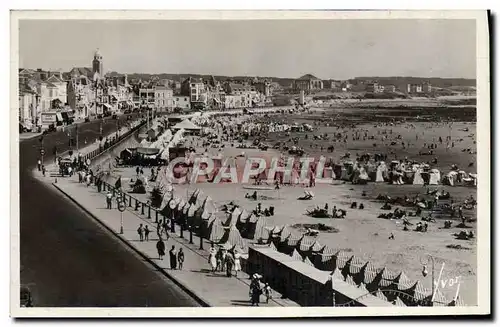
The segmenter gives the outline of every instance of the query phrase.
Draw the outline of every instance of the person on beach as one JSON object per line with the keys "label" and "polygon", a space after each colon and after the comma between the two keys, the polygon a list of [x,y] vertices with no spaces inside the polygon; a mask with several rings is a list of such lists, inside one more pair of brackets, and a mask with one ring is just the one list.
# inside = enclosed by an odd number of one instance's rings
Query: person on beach
{"label": "person on beach", "polygon": [[183,268],[183,263],[185,258],[184,257],[184,253],[182,248],[180,248],[177,256],[178,264],[179,271],[180,270],[184,269]]}
{"label": "person on beach", "polygon": [[217,257],[216,259],[217,253],[218,253],[216,249],[212,246],[210,250],[209,258],[208,261],[211,266],[212,272],[212,273],[216,273],[215,272],[218,267],[217,262]]}
{"label": "person on beach", "polygon": [[111,191],[108,191],[108,194],[107,192],[106,197],[107,209],[112,209],[112,201],[113,195]]}
{"label": "person on beach", "polygon": [[172,247],[170,251],[169,250],[170,266],[172,270],[175,270],[177,266],[177,254],[175,250],[175,246],[173,244]]}
{"label": "person on beach", "polygon": [[144,228],[144,237],[145,241],[149,241],[149,235],[150,231],[147,225]]}
{"label": "person on beach", "polygon": [[139,238],[141,242],[144,241],[144,231],[143,224],[140,224],[137,230],[138,234],[139,234]]}
{"label": "person on beach", "polygon": [[156,246],[160,261],[161,259],[162,261],[164,254],[165,256],[165,244],[161,238],[157,241]]}

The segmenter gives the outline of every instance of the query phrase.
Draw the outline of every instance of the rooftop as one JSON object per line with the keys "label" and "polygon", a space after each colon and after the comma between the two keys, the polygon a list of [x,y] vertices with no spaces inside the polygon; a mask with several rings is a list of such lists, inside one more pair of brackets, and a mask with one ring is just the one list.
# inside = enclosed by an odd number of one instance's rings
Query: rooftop
{"label": "rooftop", "polygon": [[302,76],[301,77],[297,79],[300,80],[319,80],[319,78],[315,77],[316,76],[309,74],[307,74]]}

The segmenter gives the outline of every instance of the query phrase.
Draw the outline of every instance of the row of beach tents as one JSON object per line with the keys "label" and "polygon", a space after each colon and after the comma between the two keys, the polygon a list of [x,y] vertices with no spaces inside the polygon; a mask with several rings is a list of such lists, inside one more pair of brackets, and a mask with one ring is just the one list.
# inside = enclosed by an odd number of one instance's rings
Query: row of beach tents
{"label": "row of beach tents", "polygon": [[246,240],[251,240],[256,243],[267,244],[275,250],[286,254],[319,270],[328,271],[335,277],[375,295],[380,298],[400,306],[435,305],[457,305],[461,303],[459,298],[449,302],[437,291],[432,305],[430,300],[433,294],[418,281],[412,283],[403,272],[396,274],[385,268],[377,269],[373,265],[343,251],[335,251],[321,244],[313,237],[295,234],[286,226],[266,226],[267,218],[262,216],[257,216],[237,206],[230,211],[223,213],[219,212],[210,196],[204,196],[201,190],[196,189],[187,200],[173,196],[173,191],[166,196],[163,203],[162,214],[171,217],[179,223],[185,223],[189,226],[194,226],[204,238],[231,251],[238,251],[244,254],[248,252],[248,245]]}

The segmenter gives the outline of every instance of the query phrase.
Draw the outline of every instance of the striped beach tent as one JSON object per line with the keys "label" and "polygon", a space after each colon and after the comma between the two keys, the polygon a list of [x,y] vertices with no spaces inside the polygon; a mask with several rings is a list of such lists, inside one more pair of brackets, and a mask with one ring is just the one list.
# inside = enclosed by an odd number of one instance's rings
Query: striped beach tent
{"label": "striped beach tent", "polygon": [[345,279],[346,282],[351,285],[356,286],[357,286],[354,281],[350,275],[348,275]]}
{"label": "striped beach tent", "polygon": [[340,270],[336,268],[332,271],[331,275],[332,275],[334,279],[342,280],[344,281],[345,279]]}
{"label": "striped beach tent", "polygon": [[255,241],[260,241],[258,240],[264,241],[268,239],[270,234],[268,229],[266,229],[266,218],[264,217],[259,217],[256,224],[255,225],[253,239]]}
{"label": "striped beach tent", "polygon": [[291,257],[295,260],[303,262],[303,258],[295,248],[291,254]]}
{"label": "striped beach tent", "polygon": [[225,231],[224,227],[221,222],[218,218],[215,218],[210,220],[208,231],[208,235],[207,239],[213,242],[218,243],[224,235]]}
{"label": "striped beach tent", "polygon": [[224,235],[221,238],[219,242],[221,244],[229,243],[229,244],[238,246],[240,248],[246,248],[246,245],[244,240],[238,230],[235,226],[231,226],[231,227],[225,229]]}
{"label": "striped beach tent", "polygon": [[387,298],[381,290],[377,290],[374,294],[375,296],[384,301],[388,301]]}
{"label": "striped beach tent", "polygon": [[303,262],[313,267],[314,267],[314,265],[308,257],[306,257],[308,256],[304,257]]}
{"label": "striped beach tent", "polygon": [[406,307],[407,305],[398,297],[396,297],[392,302],[395,306],[402,307]]}

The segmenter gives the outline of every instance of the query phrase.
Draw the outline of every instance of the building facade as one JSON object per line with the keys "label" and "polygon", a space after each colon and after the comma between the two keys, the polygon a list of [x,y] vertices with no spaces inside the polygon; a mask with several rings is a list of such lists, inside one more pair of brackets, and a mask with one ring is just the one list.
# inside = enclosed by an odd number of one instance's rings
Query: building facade
{"label": "building facade", "polygon": [[367,83],[365,87],[365,91],[369,93],[380,93],[384,91],[384,86],[379,84],[378,82],[374,82],[370,83]]}
{"label": "building facade", "polygon": [[384,90],[385,93],[395,93],[396,91],[396,87],[393,85],[385,85]]}
{"label": "building facade", "polygon": [[173,107],[176,109],[190,110],[191,108],[191,103],[190,98],[191,97],[187,96],[178,95],[173,97]]}
{"label": "building facade", "polygon": [[172,111],[174,107],[173,94],[173,90],[169,88],[166,86],[157,86],[153,89],[155,89],[155,108],[156,108],[158,112],[170,112]]}
{"label": "building facade", "polygon": [[197,108],[201,109],[205,108],[208,102],[207,89],[206,85],[201,78],[195,78],[189,77],[182,83],[181,88],[181,95],[190,97],[191,108]]}

